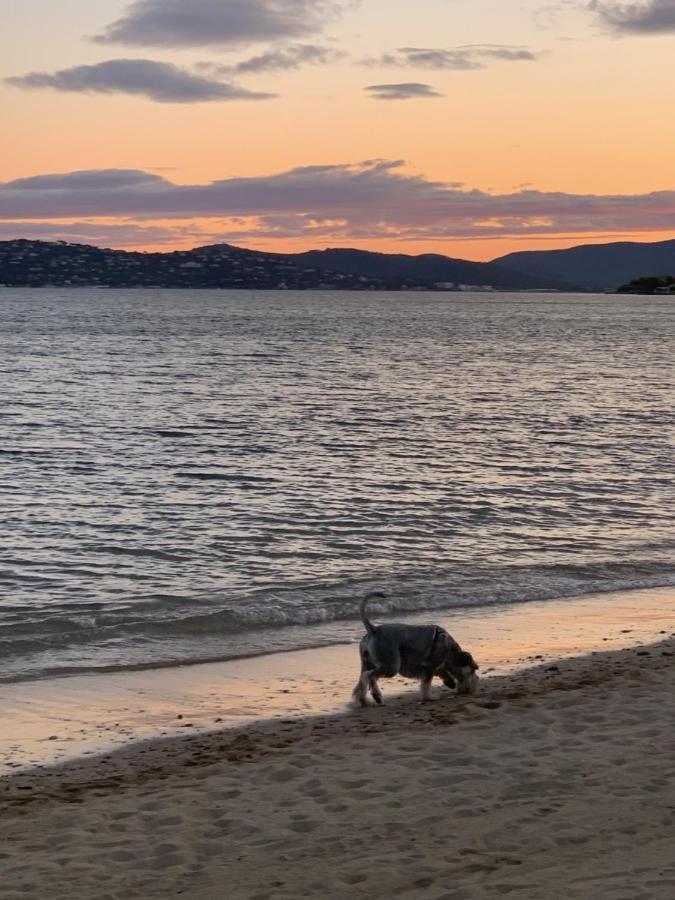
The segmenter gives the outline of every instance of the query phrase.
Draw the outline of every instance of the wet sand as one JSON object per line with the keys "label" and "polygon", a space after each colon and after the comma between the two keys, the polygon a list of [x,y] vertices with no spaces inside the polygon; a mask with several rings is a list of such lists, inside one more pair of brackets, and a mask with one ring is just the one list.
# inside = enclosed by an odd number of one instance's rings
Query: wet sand
{"label": "wet sand", "polygon": [[112,900],[185,896],[197,900],[295,898],[302,896],[344,898],[407,896],[424,900],[478,900],[509,895],[524,900],[670,900],[675,894],[675,641],[672,635],[660,643],[542,663],[536,668],[486,678],[477,698],[461,698],[438,688],[436,702],[421,705],[414,691],[388,691],[389,704],[339,715],[288,718],[226,731],[131,745],[110,755],[0,779],[0,813],[3,826],[0,895],[4,900],[33,897],[49,900]]}

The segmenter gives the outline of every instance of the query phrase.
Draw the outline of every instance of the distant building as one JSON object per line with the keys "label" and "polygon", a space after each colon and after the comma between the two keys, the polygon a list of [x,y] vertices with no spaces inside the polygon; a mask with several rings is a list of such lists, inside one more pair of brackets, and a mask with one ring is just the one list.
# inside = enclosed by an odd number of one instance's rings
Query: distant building
{"label": "distant building", "polygon": [[459,291],[468,292],[494,292],[495,288],[491,285],[478,285],[464,284],[460,284],[456,287]]}

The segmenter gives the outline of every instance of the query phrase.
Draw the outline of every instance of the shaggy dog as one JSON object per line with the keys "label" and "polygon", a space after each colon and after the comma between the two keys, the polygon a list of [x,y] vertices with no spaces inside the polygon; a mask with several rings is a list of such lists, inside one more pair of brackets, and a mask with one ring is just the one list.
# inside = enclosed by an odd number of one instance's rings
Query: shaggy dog
{"label": "shaggy dog", "polygon": [[368,618],[366,610],[369,599],[384,598],[383,594],[369,594],[361,601],[360,608],[361,617],[367,632],[360,644],[361,676],[353,692],[353,700],[365,707],[368,689],[378,705],[384,701],[377,680],[382,677],[390,678],[397,675],[420,680],[422,700],[429,700],[431,683],[434,676],[439,676],[448,688],[457,688],[459,693],[470,694],[476,691],[478,680],[476,673],[479,668],[470,653],[464,651],[445,629],[434,625],[417,626],[402,624],[387,624],[376,626]]}

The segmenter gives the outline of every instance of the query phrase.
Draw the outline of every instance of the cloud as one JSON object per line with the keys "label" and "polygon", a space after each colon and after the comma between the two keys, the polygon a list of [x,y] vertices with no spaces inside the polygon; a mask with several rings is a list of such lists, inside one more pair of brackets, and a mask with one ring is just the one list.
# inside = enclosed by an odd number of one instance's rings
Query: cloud
{"label": "cloud", "polygon": [[18,191],[49,192],[53,191],[88,192],[102,190],[144,189],[166,184],[166,180],[160,176],[141,170],[110,169],[106,170],[86,170],[63,174],[48,174],[16,179],[6,186]]}
{"label": "cloud", "polygon": [[559,28],[565,15],[570,12],[575,14],[579,8],[579,0],[556,0],[556,2],[540,7],[533,11],[532,16],[535,24],[538,28],[545,29],[550,29]]}
{"label": "cloud", "polygon": [[365,87],[364,90],[370,93],[373,99],[390,101],[393,100],[406,100],[422,98],[437,98],[443,96],[439,92],[435,91],[430,85],[412,82],[410,83],[378,84]]}
{"label": "cloud", "polygon": [[96,64],[79,66],[50,73],[34,72],[23,76],[6,78],[5,82],[11,86],[23,89],[52,89],[65,92],[76,92],[135,95],[163,103],[189,103],[242,100],[260,100],[272,98],[273,94],[252,92],[237,85],[196,74],[174,65],[143,59],[116,59]]}
{"label": "cloud", "polygon": [[287,71],[296,70],[306,65],[322,66],[338,62],[349,56],[346,52],[325,46],[310,44],[297,44],[270,50],[230,66],[214,66],[207,64],[203,68],[212,70],[220,75],[231,74],[243,75],[248,74],[256,74],[269,71]]}
{"label": "cloud", "polygon": [[646,0],[646,2],[610,2],[610,0],[592,0],[589,5],[590,9],[598,16],[601,22],[615,32],[629,34],[658,34],[675,32],[675,0]]}
{"label": "cloud", "polygon": [[135,170],[110,170],[38,176],[0,184],[0,220],[35,222],[66,220],[123,220],[140,225],[158,221],[176,228],[198,219],[201,227],[219,232],[221,239],[285,238],[299,236],[311,239],[359,239],[416,240],[451,238],[488,238],[562,234],[635,234],[639,232],[675,232],[675,189],[639,195],[590,195],[547,192],[525,189],[499,195],[405,173],[401,161],[371,160],[355,165],[309,166],[267,176],[225,179],[199,185],[180,185],[158,175]]}
{"label": "cloud", "polygon": [[538,59],[537,55],[526,48],[506,45],[468,45],[455,48],[429,48],[403,47],[392,53],[386,53],[379,57],[365,60],[366,65],[374,67],[388,67],[415,68],[439,70],[469,70],[484,69],[488,61],[507,61],[511,62],[534,61]]}
{"label": "cloud", "polygon": [[251,43],[291,39],[317,33],[346,9],[355,5],[354,0],[134,0],[121,18],[113,22],[93,40],[102,43],[118,43],[140,46],[180,47],[217,45],[231,48]]}
{"label": "cloud", "polygon": [[80,221],[63,223],[7,220],[0,222],[0,240],[33,239],[31,240],[60,241],[120,247],[146,247],[150,245],[166,245],[173,246],[180,241],[201,241],[205,235],[198,229],[156,225],[141,225],[132,222],[106,223]]}

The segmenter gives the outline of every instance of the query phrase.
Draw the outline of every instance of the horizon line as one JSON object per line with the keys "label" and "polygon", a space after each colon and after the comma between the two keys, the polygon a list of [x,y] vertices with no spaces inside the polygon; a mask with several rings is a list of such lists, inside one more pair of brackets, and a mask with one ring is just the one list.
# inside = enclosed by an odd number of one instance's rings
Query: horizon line
{"label": "horizon line", "polygon": [[[401,256],[412,257],[437,256],[455,260],[480,264],[489,264],[517,253],[534,252],[560,252],[590,246],[608,246],[620,244],[653,245],[675,241],[675,233],[673,237],[650,241],[640,241],[632,239],[619,239],[590,241],[573,243],[569,246],[542,250],[531,249],[517,250],[488,259],[471,259],[434,251],[417,253],[413,252],[374,250],[352,245],[338,245],[312,246],[303,250],[273,250],[252,246],[244,246],[226,241],[219,241],[186,247],[176,247],[172,249],[164,249],[117,247],[94,243],[87,243],[75,240],[22,237],[18,236],[0,239],[0,245],[17,242],[90,248],[98,250],[119,253],[158,255],[170,255],[174,253],[189,253],[213,247],[230,247],[234,249],[270,255],[296,256],[312,252],[325,252],[334,250],[351,251],[384,256]],[[542,236],[534,240],[551,240],[551,236]]]}

